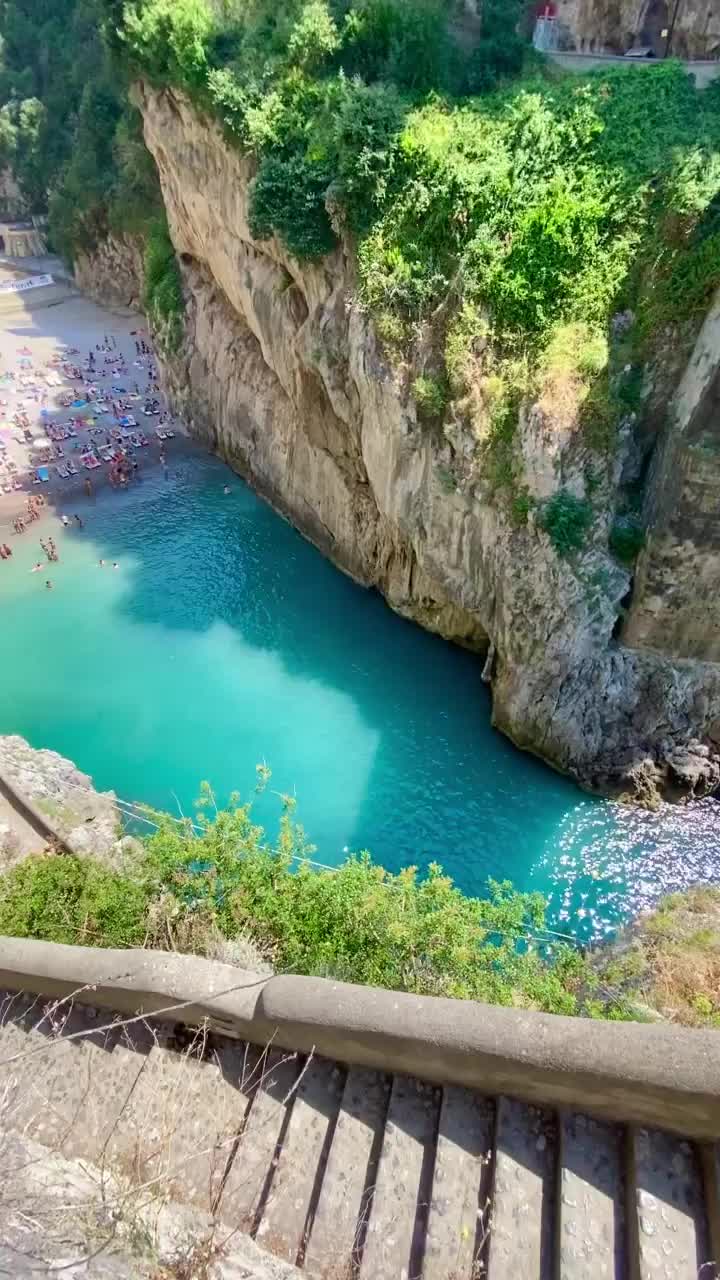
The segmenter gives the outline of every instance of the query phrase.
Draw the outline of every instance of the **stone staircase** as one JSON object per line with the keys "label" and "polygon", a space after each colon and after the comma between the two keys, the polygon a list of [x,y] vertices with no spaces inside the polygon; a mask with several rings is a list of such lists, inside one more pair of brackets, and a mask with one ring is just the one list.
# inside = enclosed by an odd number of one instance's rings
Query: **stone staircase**
{"label": "stone staircase", "polygon": [[247,1233],[274,1256],[321,1280],[714,1280],[720,1255],[720,1154],[717,1145],[483,1093],[455,1084],[442,1086],[395,1074],[239,1040],[146,1015],[121,1018],[76,1002],[10,992],[0,1002],[0,1244],[2,1240],[2,1136],[17,1132],[59,1155],[120,1176],[144,1193],[183,1202],[235,1231]]}

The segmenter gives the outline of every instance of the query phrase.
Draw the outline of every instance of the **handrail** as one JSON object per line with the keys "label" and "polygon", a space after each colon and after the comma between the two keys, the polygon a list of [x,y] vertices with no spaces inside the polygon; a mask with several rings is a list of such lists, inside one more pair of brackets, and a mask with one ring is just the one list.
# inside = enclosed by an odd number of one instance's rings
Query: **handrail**
{"label": "handrail", "polygon": [[462,1085],[489,1094],[505,1093],[536,1104],[590,1112],[615,1121],[665,1129],[702,1139],[720,1139],[720,1033],[711,1031],[691,1031],[664,1024],[610,1023],[364,987],[318,978],[290,975],[267,978],[199,957],[141,950],[107,950],[0,937],[0,988],[74,1000],[118,1013],[162,1017],[164,1021],[204,1024],[223,1035],[324,1057],[444,1084]]}

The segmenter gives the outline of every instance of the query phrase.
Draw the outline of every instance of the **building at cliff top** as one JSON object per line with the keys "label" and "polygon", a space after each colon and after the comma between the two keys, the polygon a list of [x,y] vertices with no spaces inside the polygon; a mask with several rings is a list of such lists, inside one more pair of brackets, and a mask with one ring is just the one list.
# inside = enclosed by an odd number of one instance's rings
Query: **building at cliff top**
{"label": "building at cliff top", "polygon": [[25,221],[0,221],[0,252],[10,257],[24,258],[31,257],[41,257],[47,254],[47,245],[43,228],[43,219],[35,218]]}
{"label": "building at cliff top", "polygon": [[720,57],[720,0],[540,0],[535,7],[536,27],[535,46],[543,49],[626,55],[631,52],[650,57],[661,58],[670,55],[688,60],[716,59]]}

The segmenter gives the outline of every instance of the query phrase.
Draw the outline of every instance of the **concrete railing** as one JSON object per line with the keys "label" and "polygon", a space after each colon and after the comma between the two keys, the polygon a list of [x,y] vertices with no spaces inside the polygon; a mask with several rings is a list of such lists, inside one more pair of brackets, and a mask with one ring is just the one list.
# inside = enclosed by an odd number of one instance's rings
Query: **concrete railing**
{"label": "concrete railing", "polygon": [[600,1022],[488,1006],[472,1002],[417,996],[302,976],[263,977],[197,957],[138,950],[103,950],[7,938],[0,938],[0,988],[63,997],[124,1014],[141,1013],[191,1025],[205,1023],[220,1034],[307,1053],[439,1083],[464,1085],[486,1094],[507,1094],[535,1103],[591,1112],[613,1120],[666,1129],[697,1138],[720,1139],[720,1032],[686,1031],[671,1026]]}

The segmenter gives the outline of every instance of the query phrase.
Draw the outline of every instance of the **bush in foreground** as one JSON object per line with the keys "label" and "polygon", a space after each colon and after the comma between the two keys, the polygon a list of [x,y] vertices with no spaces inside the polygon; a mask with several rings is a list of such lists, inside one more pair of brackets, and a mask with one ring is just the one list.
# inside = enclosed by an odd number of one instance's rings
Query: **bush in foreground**
{"label": "bush in foreground", "polygon": [[69,856],[31,857],[0,879],[0,933],[77,944],[119,947],[144,945],[226,957],[239,949],[280,971],[325,976],[409,992],[478,1000],[569,1014],[584,1012],[595,981],[592,970],[578,950],[549,938],[545,931],[545,905],[540,895],[514,892],[510,884],[490,882],[488,898],[465,897],[435,864],[422,879],[414,867],[393,875],[363,854],[351,857],[335,871],[316,870],[306,861],[312,850],[287,801],[276,842],[271,845],[252,817],[252,804],[237,804],[208,818],[204,806],[211,796],[207,790],[196,823],[154,814],[157,832],[141,842],[124,867],[113,873],[89,859]]}

